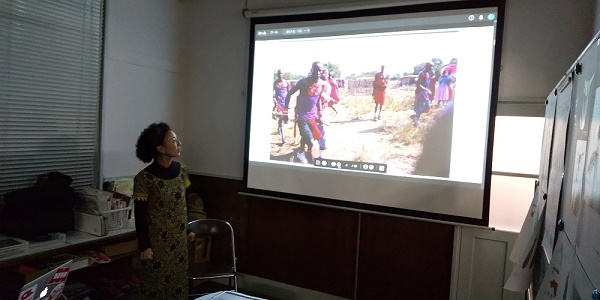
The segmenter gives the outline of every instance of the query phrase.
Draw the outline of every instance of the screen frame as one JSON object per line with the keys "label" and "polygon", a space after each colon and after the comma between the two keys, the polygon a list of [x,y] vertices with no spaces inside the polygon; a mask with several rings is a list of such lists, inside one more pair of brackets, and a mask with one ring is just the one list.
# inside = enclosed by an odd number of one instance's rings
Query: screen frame
{"label": "screen frame", "polygon": [[[505,0],[495,0],[485,1],[469,0],[384,7],[368,9],[345,10],[336,12],[297,13],[293,14],[261,17],[252,17],[250,29],[248,77],[247,89],[246,126],[243,181],[244,187],[242,194],[290,201],[349,210],[397,216],[402,216],[439,222],[481,226],[488,226],[489,222],[490,196],[492,169],[494,130],[498,101],[499,82],[505,8]],[[293,22],[342,19],[369,16],[402,14],[480,8],[492,8],[497,9],[496,30],[491,79],[490,102],[488,121],[488,131],[486,145],[486,154],[483,179],[483,201],[481,218],[474,218],[415,210],[333,199],[256,189],[248,187],[248,176],[250,143],[249,139],[250,135],[252,107],[252,92],[255,49],[255,29],[257,25]]]}

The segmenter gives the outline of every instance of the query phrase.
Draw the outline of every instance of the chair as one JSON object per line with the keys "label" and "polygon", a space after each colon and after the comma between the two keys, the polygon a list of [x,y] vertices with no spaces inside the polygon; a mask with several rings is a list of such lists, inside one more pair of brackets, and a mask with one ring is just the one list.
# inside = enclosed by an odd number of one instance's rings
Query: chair
{"label": "chair", "polygon": [[206,280],[224,278],[229,278],[228,286],[232,287],[232,280],[234,289],[237,293],[238,288],[237,283],[235,247],[234,240],[234,232],[232,227],[227,221],[216,219],[201,219],[188,222],[188,230],[194,233],[197,239],[203,237],[207,239],[207,245],[210,245],[211,254],[208,262],[195,263],[193,258],[190,258],[188,273],[188,277],[192,283],[195,280]]}

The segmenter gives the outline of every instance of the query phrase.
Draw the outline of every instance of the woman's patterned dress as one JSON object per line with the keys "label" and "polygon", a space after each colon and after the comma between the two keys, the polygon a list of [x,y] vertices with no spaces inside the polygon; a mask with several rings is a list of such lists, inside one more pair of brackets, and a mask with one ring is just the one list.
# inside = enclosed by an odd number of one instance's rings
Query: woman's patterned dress
{"label": "woman's patterned dress", "polygon": [[150,247],[154,254],[153,260],[141,263],[140,274],[140,293],[143,299],[159,299],[163,300],[182,299],[187,299],[188,291],[188,280],[187,276],[188,262],[187,237],[186,233],[188,220],[187,216],[185,190],[190,184],[185,167],[177,162],[173,162],[170,168],[163,168],[156,164],[151,165],[137,174],[134,179],[134,190],[136,229],[138,237],[139,251],[143,251]]}

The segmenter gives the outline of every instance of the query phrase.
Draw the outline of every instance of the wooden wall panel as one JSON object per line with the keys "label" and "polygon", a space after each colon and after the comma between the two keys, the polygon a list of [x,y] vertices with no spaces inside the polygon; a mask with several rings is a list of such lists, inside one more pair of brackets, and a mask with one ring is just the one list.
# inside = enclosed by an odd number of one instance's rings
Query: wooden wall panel
{"label": "wooden wall panel", "polygon": [[238,270],[243,273],[350,299],[354,298],[358,227],[360,223],[360,235],[358,271],[357,299],[448,299],[450,292],[454,227],[449,225],[374,214],[363,213],[271,199],[239,195],[238,192],[243,191],[243,181],[192,175],[192,190],[197,192],[203,197],[209,217],[225,219],[231,223],[236,233],[236,245],[238,256]]}
{"label": "wooden wall panel", "polygon": [[247,248],[244,242],[248,239],[246,232],[248,217],[248,198],[241,196],[237,193],[242,190],[243,182],[238,180],[234,180],[204,176],[190,175],[190,180],[192,184],[190,187],[190,191],[198,193],[204,201],[205,209],[209,218],[216,218],[228,221],[232,226],[234,230],[236,247],[236,253],[238,257],[238,261],[237,266],[239,271],[245,273],[246,252]]}
{"label": "wooden wall panel", "polygon": [[360,251],[358,269],[357,299],[449,299],[450,291],[454,230],[454,226],[444,224],[414,220],[403,218],[363,213],[361,217]]}
{"label": "wooden wall panel", "polygon": [[249,261],[247,265],[248,269],[253,275],[278,281],[282,281],[292,285],[352,299],[354,285],[358,222],[357,213],[336,209],[327,208],[311,205],[259,198],[251,198],[248,228],[248,235],[251,239],[247,240]]}

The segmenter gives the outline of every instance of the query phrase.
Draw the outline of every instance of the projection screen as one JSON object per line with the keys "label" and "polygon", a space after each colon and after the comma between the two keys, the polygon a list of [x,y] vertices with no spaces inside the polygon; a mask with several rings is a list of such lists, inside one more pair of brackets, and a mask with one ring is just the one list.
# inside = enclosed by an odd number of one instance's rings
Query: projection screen
{"label": "projection screen", "polygon": [[488,219],[493,127],[496,110],[504,1],[459,1],[339,12],[252,18],[251,28],[244,179],[248,193],[344,208],[487,226]]}

